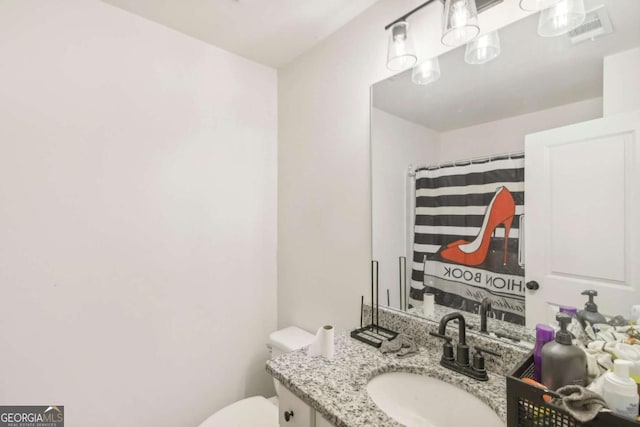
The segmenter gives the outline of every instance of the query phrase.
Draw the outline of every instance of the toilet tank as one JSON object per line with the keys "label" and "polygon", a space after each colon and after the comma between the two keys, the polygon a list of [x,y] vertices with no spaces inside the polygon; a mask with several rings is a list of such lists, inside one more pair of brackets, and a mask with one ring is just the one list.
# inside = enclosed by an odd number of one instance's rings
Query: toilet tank
{"label": "toilet tank", "polygon": [[294,326],[291,326],[271,333],[269,336],[269,346],[271,354],[271,358],[273,359],[285,353],[299,349],[307,345],[311,344],[315,337],[313,334]]}
{"label": "toilet tank", "polygon": [[[315,337],[315,336],[310,333],[295,326],[291,326],[271,333],[269,336],[269,341],[268,346],[271,354],[270,358],[273,359],[285,353],[297,350],[312,343]],[[279,391],[279,383],[274,377],[273,381],[276,394],[277,395]]]}

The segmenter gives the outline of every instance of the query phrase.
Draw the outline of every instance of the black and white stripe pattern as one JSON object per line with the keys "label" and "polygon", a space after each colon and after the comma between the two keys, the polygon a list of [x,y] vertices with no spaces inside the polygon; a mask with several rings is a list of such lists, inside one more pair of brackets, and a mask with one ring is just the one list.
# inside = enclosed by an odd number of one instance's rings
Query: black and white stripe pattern
{"label": "black and white stripe pattern", "polygon": [[[472,241],[480,231],[486,210],[499,187],[506,186],[513,196],[516,206],[515,214],[509,236],[509,247],[517,248],[520,216],[524,214],[524,156],[520,155],[478,163],[434,169],[425,168],[416,170],[416,195],[412,276],[411,288],[423,290],[425,257],[430,258],[436,254],[441,246],[461,239]],[[504,238],[504,229],[500,226],[496,231],[495,237]]]}

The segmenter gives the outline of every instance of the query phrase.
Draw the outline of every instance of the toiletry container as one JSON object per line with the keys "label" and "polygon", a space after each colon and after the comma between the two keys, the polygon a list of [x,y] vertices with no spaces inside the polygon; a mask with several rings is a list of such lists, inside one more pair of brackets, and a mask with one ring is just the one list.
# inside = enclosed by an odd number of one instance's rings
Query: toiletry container
{"label": "toiletry container", "polygon": [[589,299],[585,305],[585,309],[578,312],[577,315],[580,322],[583,328],[587,327],[585,322],[588,322],[592,325],[600,323],[606,323],[606,320],[604,316],[598,312],[598,308],[594,301],[594,297],[598,295],[598,292],[594,290],[586,290],[581,293],[581,295],[587,295]]}
{"label": "toiletry container", "polygon": [[573,345],[571,334],[567,331],[567,327],[571,320],[571,316],[564,313],[557,313],[556,318],[560,325],[560,330],[556,332],[555,340],[547,343],[542,349],[541,359],[542,377],[542,383],[550,389],[554,391],[563,386],[568,385],[578,385],[585,386],[587,383],[587,361],[585,353],[579,348]]}
{"label": "toiletry container", "polygon": [[629,371],[632,363],[629,361],[618,359],[614,361],[614,371],[606,373],[604,377],[603,396],[609,408],[616,414],[628,418],[634,419],[638,416],[639,398],[637,386],[634,380],[629,377]]}
{"label": "toiletry container", "polygon": [[538,324],[536,327],[536,340],[534,349],[533,353],[534,361],[534,379],[539,382],[541,381],[541,365],[542,349],[546,343],[547,343],[555,339],[554,338],[555,332],[552,327],[542,324]]}
{"label": "toiletry container", "polygon": [[[262,396],[254,396],[233,403],[219,410],[204,421],[199,427],[274,427],[279,427],[278,412],[278,400],[277,396],[267,399]],[[269,341],[267,345],[270,351],[270,358],[273,359],[287,352],[294,351],[312,343],[316,336],[297,327],[289,327],[274,332],[269,335]],[[277,395],[280,384],[274,379],[274,384]]]}

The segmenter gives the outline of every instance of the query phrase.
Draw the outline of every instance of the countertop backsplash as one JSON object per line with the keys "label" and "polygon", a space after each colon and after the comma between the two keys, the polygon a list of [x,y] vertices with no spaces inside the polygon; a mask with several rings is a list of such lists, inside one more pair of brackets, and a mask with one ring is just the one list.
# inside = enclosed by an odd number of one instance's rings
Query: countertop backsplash
{"label": "countertop backsplash", "polygon": [[[496,319],[489,316],[487,318],[487,326],[489,331],[515,337],[527,343],[531,343],[531,347],[535,342],[535,329]],[[423,314],[423,310],[422,306],[413,307],[406,311],[409,314],[437,322],[446,314],[456,311],[456,309],[436,304],[434,308],[434,312],[432,316],[427,317]],[[459,311],[464,315],[468,327],[475,332],[479,332],[482,317],[478,314],[465,311]],[[397,309],[391,308],[392,311]]]}
{"label": "countertop backsplash", "polygon": [[[431,336],[428,332],[438,332],[439,323],[383,307],[378,310],[379,318],[378,325],[397,332],[406,334],[413,337],[419,346],[428,347],[441,347],[443,343],[441,339]],[[522,360],[530,351],[519,346],[511,344],[505,341],[482,336],[478,333],[466,333],[466,340],[472,355],[474,345],[502,354],[501,358],[486,354],[486,369],[497,374],[508,375]],[[458,341],[458,325],[449,323],[446,334],[452,337],[454,346]],[[364,304],[363,320],[365,325],[371,323],[371,306]]]}

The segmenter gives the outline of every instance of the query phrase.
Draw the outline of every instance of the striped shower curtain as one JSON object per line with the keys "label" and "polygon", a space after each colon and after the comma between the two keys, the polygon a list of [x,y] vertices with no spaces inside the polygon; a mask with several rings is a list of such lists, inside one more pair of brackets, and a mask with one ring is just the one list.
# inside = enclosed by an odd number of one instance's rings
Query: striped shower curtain
{"label": "striped shower curtain", "polygon": [[436,303],[460,310],[477,313],[484,297],[491,300],[494,317],[517,324],[524,324],[525,318],[523,246],[524,232],[524,155],[518,155],[446,167],[417,169],[416,174],[416,193],[412,280],[410,298],[421,301],[423,292],[435,293]]}

